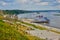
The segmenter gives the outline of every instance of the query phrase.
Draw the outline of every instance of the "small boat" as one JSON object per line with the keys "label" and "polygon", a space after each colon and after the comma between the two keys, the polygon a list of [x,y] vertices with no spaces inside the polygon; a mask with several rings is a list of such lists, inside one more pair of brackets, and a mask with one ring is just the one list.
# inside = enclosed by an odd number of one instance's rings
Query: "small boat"
{"label": "small boat", "polygon": [[49,23],[50,20],[46,17],[42,17],[44,18],[41,18],[32,22],[36,23]]}

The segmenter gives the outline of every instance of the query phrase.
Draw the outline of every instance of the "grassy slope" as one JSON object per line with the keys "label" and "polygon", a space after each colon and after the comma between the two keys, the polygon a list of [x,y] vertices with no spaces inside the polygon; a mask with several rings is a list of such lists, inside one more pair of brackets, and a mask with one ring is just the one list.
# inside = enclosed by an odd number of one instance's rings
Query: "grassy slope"
{"label": "grassy slope", "polygon": [[[20,31],[18,32],[18,30],[15,28],[16,24],[13,25],[12,27],[11,24],[8,23],[7,22],[4,22],[2,21],[4,18],[2,16],[0,16],[0,40],[45,40],[37,37],[39,37],[31,36],[31,35],[28,35],[26,34],[26,36],[23,31]],[[29,23],[25,23],[25,22],[18,21],[29,26],[31,26],[40,29],[40,30],[46,30],[46,28],[43,28],[43,27],[38,27],[38,26]],[[60,34],[60,32],[57,32],[53,30],[50,30],[53,31],[53,32],[58,33]],[[23,27],[21,29],[24,28]],[[13,20],[14,21],[14,20]],[[15,22],[14,22],[15,23]],[[20,27],[20,26],[19,26]],[[24,30],[24,29],[23,29]]]}
{"label": "grassy slope", "polygon": [[[23,30],[22,31],[19,31],[17,30],[17,27],[15,28],[16,24],[14,24],[13,26],[11,26],[12,25],[6,22],[3,22],[2,20],[5,19],[2,16],[0,16],[0,40],[45,40],[45,39],[43,39],[30,35],[27,34],[25,35],[24,28],[22,27],[21,29],[23,28]],[[20,20],[19,22],[23,23],[24,24],[28,25],[28,26],[31,26],[40,29],[40,30],[46,30],[46,28],[43,28],[43,27],[38,27],[38,26],[29,23],[21,22]],[[60,32],[52,31],[60,34]],[[19,26],[18,26],[20,28],[21,25],[18,24]],[[14,20],[13,21],[11,20],[13,22]],[[15,22],[14,22],[15,23]],[[25,28],[26,28],[26,27]]]}
{"label": "grassy slope", "polygon": [[0,40],[28,40],[28,39],[19,33],[12,27],[9,27],[11,26],[7,23],[4,23],[4,22],[0,20]]}
{"label": "grassy slope", "polygon": [[[28,35],[28,34],[25,35],[25,32],[23,31],[24,29],[22,31],[18,31],[17,28],[15,28],[16,24],[13,25],[12,27],[11,24],[7,23],[7,22],[3,22],[0,17],[0,40],[45,40],[31,35]],[[19,25],[18,27],[20,27]],[[23,28],[23,27],[21,29]],[[15,23],[15,22],[14,22]]]}
{"label": "grassy slope", "polygon": [[41,30],[45,30],[47,29],[39,26],[36,26],[36,25],[28,23],[21,21],[20,22],[22,23],[33,27]]}

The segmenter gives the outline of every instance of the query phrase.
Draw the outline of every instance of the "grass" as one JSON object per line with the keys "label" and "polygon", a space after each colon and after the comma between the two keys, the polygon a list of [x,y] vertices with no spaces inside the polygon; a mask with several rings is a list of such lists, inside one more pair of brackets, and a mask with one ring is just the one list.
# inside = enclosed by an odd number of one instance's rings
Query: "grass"
{"label": "grass", "polygon": [[35,24],[32,24],[20,21],[22,23],[33,27],[41,30],[46,30],[47,28],[42,27],[34,25]]}
{"label": "grass", "polygon": [[[25,30],[30,29],[28,28],[27,27],[20,24],[16,24],[16,23],[18,20],[15,21],[13,18],[12,20],[6,19],[7,20],[13,22],[15,24],[11,24],[7,22],[5,22],[1,21],[5,19],[3,18],[4,17],[0,17],[0,40],[44,40],[46,39],[39,38],[35,36],[33,36],[25,32]],[[41,30],[48,30],[46,28],[38,26],[37,24],[37,26],[33,24],[28,23],[20,21],[19,21],[20,23],[25,24],[29,26],[31,26],[35,28],[37,28]],[[51,29],[52,32],[59,33],[60,35],[60,32],[59,32],[52,30]]]}
{"label": "grass", "polygon": [[18,27],[18,29],[20,33],[28,38],[28,40],[44,40],[46,39],[39,38],[35,36],[30,35],[29,33],[25,32],[25,30],[30,29],[28,30],[33,30],[29,28],[24,25],[21,24],[21,22],[19,26],[21,27]]}
{"label": "grass", "polygon": [[[14,22],[16,24],[14,24],[11,26],[12,25],[7,22],[5,22],[0,19],[0,40],[44,40],[46,39],[39,38],[26,33],[25,31],[27,27],[25,26],[24,26],[17,24]],[[17,25],[18,25],[18,26],[17,27]]]}
{"label": "grass", "polygon": [[7,23],[4,23],[4,22],[0,20],[0,40],[27,40],[29,39],[25,37],[18,32],[12,27],[9,27],[11,26]]}
{"label": "grass", "polygon": [[60,34],[60,32],[53,30],[49,30],[58,34]]}

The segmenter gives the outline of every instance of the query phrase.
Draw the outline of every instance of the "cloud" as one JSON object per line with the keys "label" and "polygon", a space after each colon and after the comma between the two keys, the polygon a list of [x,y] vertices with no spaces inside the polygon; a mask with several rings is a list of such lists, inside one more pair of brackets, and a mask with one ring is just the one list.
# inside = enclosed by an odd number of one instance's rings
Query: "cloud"
{"label": "cloud", "polygon": [[57,0],[16,0],[17,3],[21,4],[25,4],[29,5],[30,4],[42,6],[47,6],[45,5],[49,6],[53,6],[60,5],[56,2],[60,2],[60,0],[55,1]]}
{"label": "cloud", "polygon": [[27,3],[29,1],[27,0],[16,0],[17,3]]}
{"label": "cloud", "polygon": [[11,0],[0,0],[0,6],[5,6],[13,3],[15,1]]}
{"label": "cloud", "polygon": [[36,5],[38,5],[45,6],[49,4],[48,2],[39,2],[41,3],[36,3]]}
{"label": "cloud", "polygon": [[32,0],[33,2],[37,2],[35,3],[42,1],[40,0]]}
{"label": "cloud", "polygon": [[[9,8],[13,8],[24,9],[38,9],[36,8],[40,9],[39,8],[43,9],[46,8],[44,9],[48,8],[47,9],[55,7],[57,7],[54,9],[60,8],[59,4],[60,6],[60,0],[0,0],[0,9],[2,5],[4,8],[4,5],[6,9],[6,6],[9,10]],[[49,8],[48,7],[49,5]]]}
{"label": "cloud", "polygon": [[60,5],[56,6],[56,7],[60,9]]}
{"label": "cloud", "polygon": [[8,3],[10,3],[11,1],[11,3],[15,1],[13,0],[1,0]]}
{"label": "cloud", "polygon": [[55,0],[59,3],[60,3],[60,0]]}
{"label": "cloud", "polygon": [[2,2],[3,7],[4,6],[8,4],[6,2]]}
{"label": "cloud", "polygon": [[0,5],[4,6],[8,4],[7,3],[2,1],[0,1]]}

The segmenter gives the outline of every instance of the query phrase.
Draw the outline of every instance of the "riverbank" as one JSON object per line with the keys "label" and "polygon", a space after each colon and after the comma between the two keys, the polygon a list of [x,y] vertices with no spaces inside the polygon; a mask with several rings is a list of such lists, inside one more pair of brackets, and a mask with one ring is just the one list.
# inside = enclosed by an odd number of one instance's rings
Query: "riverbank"
{"label": "riverbank", "polygon": [[46,26],[39,24],[33,23],[26,21],[22,21],[24,22],[20,22],[30,27],[33,27],[34,30],[27,30],[28,33],[34,36],[38,36],[36,37],[42,38],[48,40],[59,40],[60,38],[60,29],[55,28],[47,26]]}
{"label": "riverbank", "polygon": [[[2,28],[0,29],[2,31],[3,30],[3,32],[5,32],[4,34],[2,34],[2,32],[0,34],[3,35],[4,37],[2,37],[4,39],[4,38],[8,40],[59,40],[60,39],[60,31],[57,30],[55,31],[55,29],[53,30],[48,27],[44,26],[40,24],[32,23],[32,22],[23,19],[21,20],[21,19],[20,20],[17,20],[17,19],[10,19],[10,18],[7,19],[7,18],[6,19],[2,17],[0,18],[2,20],[0,21],[0,27]],[[12,33],[10,34],[12,28]],[[13,32],[13,30],[15,31]],[[10,28],[11,27],[11,29]],[[16,34],[15,33],[16,32]],[[7,33],[5,34],[5,33]],[[10,36],[10,35],[12,35]],[[17,38],[17,37],[19,37]],[[17,34],[17,35],[16,35]],[[5,36],[4,36],[5,35]],[[7,36],[6,35],[7,35]],[[19,36],[18,35],[19,35]],[[6,37],[5,37],[6,36]]]}
{"label": "riverbank", "polygon": [[31,25],[32,24],[36,26],[40,26],[46,29],[58,31],[60,34],[60,29],[48,26],[35,23],[29,22],[31,21],[26,21],[22,20],[23,22],[27,22],[25,23]]}

